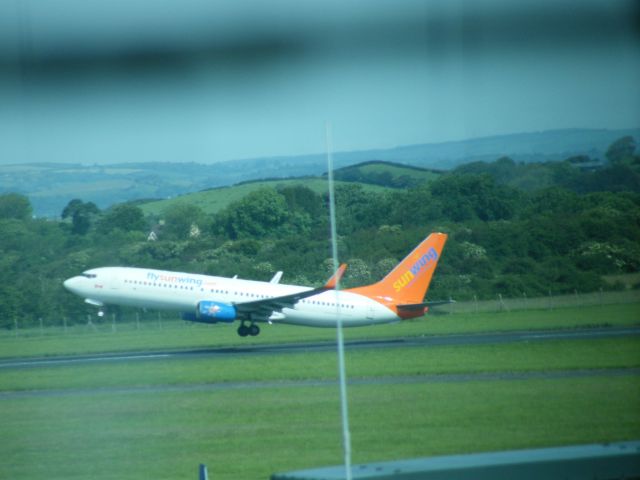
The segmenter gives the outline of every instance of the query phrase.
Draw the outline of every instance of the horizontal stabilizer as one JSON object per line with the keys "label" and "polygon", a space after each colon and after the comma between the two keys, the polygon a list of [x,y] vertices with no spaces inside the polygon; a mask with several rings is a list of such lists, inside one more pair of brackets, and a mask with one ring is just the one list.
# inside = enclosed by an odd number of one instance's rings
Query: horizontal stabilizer
{"label": "horizontal stabilizer", "polygon": [[398,312],[417,312],[426,308],[448,304],[457,303],[452,298],[448,300],[436,301],[419,303],[413,304],[405,304],[397,305]]}

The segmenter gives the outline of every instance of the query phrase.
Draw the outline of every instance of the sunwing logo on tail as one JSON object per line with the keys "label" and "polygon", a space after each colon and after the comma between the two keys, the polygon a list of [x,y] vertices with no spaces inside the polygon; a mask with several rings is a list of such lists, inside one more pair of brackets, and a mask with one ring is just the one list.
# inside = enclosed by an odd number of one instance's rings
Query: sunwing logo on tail
{"label": "sunwing logo on tail", "polygon": [[419,259],[397,280],[392,284],[396,292],[400,292],[403,288],[412,283],[421,272],[427,269],[438,260],[438,252],[432,247]]}

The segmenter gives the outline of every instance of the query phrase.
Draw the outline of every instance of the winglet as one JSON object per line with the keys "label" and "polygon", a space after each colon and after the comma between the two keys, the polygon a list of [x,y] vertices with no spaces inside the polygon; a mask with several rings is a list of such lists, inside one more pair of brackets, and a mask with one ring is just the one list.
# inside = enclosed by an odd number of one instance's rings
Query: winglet
{"label": "winglet", "polygon": [[270,283],[274,284],[278,284],[280,281],[282,277],[283,273],[283,271],[278,271],[272,278],[270,281]]}
{"label": "winglet", "polygon": [[348,265],[344,263],[340,265],[340,266],[332,276],[326,283],[323,287],[325,289],[335,289],[340,281]]}

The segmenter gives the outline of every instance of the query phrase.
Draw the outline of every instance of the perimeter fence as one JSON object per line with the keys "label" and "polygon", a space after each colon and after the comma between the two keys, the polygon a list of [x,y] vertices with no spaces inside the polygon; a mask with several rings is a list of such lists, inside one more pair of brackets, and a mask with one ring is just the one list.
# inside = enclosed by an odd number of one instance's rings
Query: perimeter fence
{"label": "perimeter fence", "polygon": [[24,322],[14,317],[12,328],[0,331],[0,338],[10,336],[47,336],[93,334],[112,334],[126,332],[145,331],[182,330],[206,327],[205,325],[184,321],[178,312],[157,311],[153,312],[141,310],[140,311],[120,313],[116,314],[107,312],[100,316],[97,312],[80,317],[40,318],[36,324],[32,321]]}
{"label": "perimeter fence", "polygon": [[460,313],[485,313],[524,310],[549,310],[573,307],[580,307],[635,303],[640,302],[640,290],[602,291],[587,293],[573,292],[573,294],[559,295],[551,295],[540,297],[528,297],[524,292],[521,297],[511,298],[505,298],[499,294],[492,300],[480,300],[474,299],[470,301],[458,302],[437,307],[439,311],[453,314]]}

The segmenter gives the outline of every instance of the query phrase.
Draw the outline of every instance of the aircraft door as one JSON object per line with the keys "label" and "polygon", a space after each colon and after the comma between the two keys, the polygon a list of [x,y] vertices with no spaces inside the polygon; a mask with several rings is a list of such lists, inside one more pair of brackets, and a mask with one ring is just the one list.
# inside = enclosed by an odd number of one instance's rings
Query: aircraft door
{"label": "aircraft door", "polygon": [[120,277],[118,273],[114,272],[113,271],[108,279],[109,290],[112,291],[117,291],[119,288]]}
{"label": "aircraft door", "polygon": [[373,320],[375,317],[375,309],[372,307],[374,306],[368,306],[366,310],[366,318],[369,320]]}

